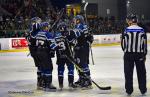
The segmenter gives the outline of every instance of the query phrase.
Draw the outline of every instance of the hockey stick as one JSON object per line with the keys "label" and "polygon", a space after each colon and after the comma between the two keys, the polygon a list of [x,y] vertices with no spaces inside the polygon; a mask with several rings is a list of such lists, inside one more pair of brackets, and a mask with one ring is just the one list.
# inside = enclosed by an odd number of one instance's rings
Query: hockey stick
{"label": "hockey stick", "polygon": [[[88,5],[88,2],[86,2],[84,7],[84,16],[85,16],[85,21],[88,26],[88,21],[87,21],[87,14],[86,14],[86,10]],[[92,58],[92,63],[94,65],[96,64],[94,63],[93,51],[92,51],[92,47],[90,46],[91,58]],[[88,31],[89,32],[89,31]],[[90,45],[91,45],[91,44]]]}
{"label": "hockey stick", "polygon": [[83,73],[84,76],[90,80],[92,81],[90,82],[94,82],[92,83],[96,85],[94,86],[96,86],[101,90],[111,90],[111,86],[103,87],[100,86],[93,80],[86,74],[84,72],[75,61],[76,60],[72,60],[74,59],[70,56],[69,58],[66,54],[65,57],[72,63],[73,63],[78,70]]}
{"label": "hockey stick", "polygon": [[59,13],[60,13],[60,14],[56,21],[52,24],[51,29],[53,29],[59,21],[60,20],[64,13],[64,9],[65,8],[61,9]]}
{"label": "hockey stick", "polygon": [[95,65],[94,60],[92,47],[90,45],[91,56],[93,65]]}

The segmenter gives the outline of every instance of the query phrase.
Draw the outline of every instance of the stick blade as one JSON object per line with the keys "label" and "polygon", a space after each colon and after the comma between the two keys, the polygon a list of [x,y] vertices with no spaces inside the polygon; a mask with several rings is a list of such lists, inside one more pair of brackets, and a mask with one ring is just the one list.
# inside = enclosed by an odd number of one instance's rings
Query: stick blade
{"label": "stick blade", "polygon": [[99,87],[100,90],[111,90],[111,86],[106,86],[108,87]]}

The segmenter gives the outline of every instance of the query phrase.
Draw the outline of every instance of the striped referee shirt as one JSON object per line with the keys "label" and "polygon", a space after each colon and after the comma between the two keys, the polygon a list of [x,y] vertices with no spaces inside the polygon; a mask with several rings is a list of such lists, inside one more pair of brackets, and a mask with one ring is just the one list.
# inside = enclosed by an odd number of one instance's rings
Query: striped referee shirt
{"label": "striped referee shirt", "polygon": [[146,33],[145,33],[143,28],[138,26],[139,25],[132,25],[128,27],[127,27],[125,31],[124,32],[123,34],[122,32],[122,36],[121,43],[122,49],[126,54],[126,52],[133,53],[142,53],[147,54],[147,37]]}

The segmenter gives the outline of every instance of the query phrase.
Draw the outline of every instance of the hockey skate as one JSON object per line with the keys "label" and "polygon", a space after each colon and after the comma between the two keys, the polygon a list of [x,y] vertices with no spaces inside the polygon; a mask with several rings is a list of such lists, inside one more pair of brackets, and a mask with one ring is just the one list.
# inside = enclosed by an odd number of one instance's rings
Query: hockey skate
{"label": "hockey skate", "polygon": [[58,89],[56,87],[51,84],[47,86],[46,87],[44,90],[44,91],[49,92],[54,92]]}
{"label": "hockey skate", "polygon": [[77,87],[81,87],[81,79],[79,79],[73,84]]}
{"label": "hockey skate", "polygon": [[74,83],[74,76],[70,75],[68,75],[68,80],[69,86],[68,84],[69,88],[69,89],[73,89],[78,88],[76,87],[78,86],[74,85],[73,81]]}
{"label": "hockey skate", "polygon": [[55,92],[57,88],[56,87],[52,85],[52,76],[48,76],[50,77],[45,77],[44,81],[43,90],[47,92]]}
{"label": "hockey skate", "polygon": [[59,90],[62,91],[63,89],[63,84],[59,84]]}
{"label": "hockey skate", "polygon": [[143,89],[145,90],[140,90],[140,91],[142,95],[142,96],[146,96],[147,90],[148,89]]}
{"label": "hockey skate", "polygon": [[84,80],[83,82],[82,80],[81,89],[85,90],[92,89],[93,89],[92,82],[89,80]]}
{"label": "hockey skate", "polygon": [[38,77],[40,78],[37,78],[37,90],[42,90],[43,88],[43,81],[42,77]]}
{"label": "hockey skate", "polygon": [[82,91],[83,90],[86,90],[93,89],[93,86],[91,85],[87,85],[85,86],[81,86]]}
{"label": "hockey skate", "polygon": [[59,87],[61,91],[63,88],[63,76],[59,76],[58,79],[59,83]]}
{"label": "hockey skate", "polygon": [[69,89],[72,89],[70,90],[77,88],[77,86],[72,83],[69,83]]}

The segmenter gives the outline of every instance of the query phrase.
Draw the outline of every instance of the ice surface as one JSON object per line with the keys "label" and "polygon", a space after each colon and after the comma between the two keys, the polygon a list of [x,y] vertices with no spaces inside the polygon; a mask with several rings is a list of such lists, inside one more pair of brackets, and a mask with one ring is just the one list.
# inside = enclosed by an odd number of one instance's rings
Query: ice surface
{"label": "ice surface", "polygon": [[[82,89],[72,90],[72,91],[68,89],[67,74],[67,68],[65,72],[65,77],[64,84],[65,86],[63,91],[51,92],[36,91],[36,69],[32,60],[31,56],[27,57],[28,52],[26,52],[0,53],[0,97],[127,97],[127,96],[124,89],[124,82],[123,61],[123,53],[121,50],[120,46],[102,46],[100,47],[93,47],[93,52],[95,64],[93,66],[90,58],[90,66],[92,79],[96,82],[101,86],[112,86],[112,90],[110,91],[106,91],[100,90],[95,86],[93,85],[94,88],[91,90],[80,90]],[[148,89],[147,96],[145,97],[150,97],[150,64],[150,53],[148,53],[146,62],[147,72],[147,83]],[[140,91],[138,90],[138,86],[136,74],[134,71],[134,92],[132,96],[133,97],[141,97]],[[53,59],[54,66],[53,77],[53,83],[57,88],[58,86],[57,73],[57,66],[55,63],[56,59]],[[78,78],[77,73],[75,73],[75,82]]]}

